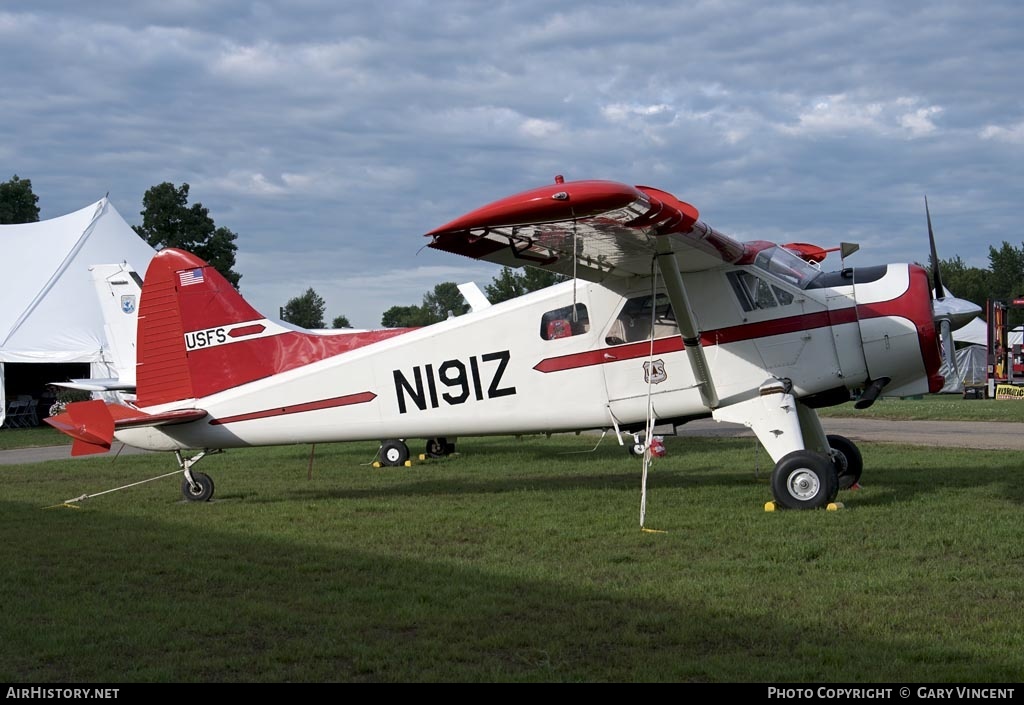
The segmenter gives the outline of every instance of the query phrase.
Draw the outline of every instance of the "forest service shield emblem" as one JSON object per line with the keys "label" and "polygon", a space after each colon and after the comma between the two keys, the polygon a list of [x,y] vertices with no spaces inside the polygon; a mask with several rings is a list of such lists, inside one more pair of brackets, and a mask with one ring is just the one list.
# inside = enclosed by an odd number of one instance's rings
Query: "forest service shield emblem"
{"label": "forest service shield emblem", "polygon": [[653,384],[657,384],[667,379],[667,374],[663,360],[659,359],[658,360],[650,361],[644,363],[644,374],[645,382]]}

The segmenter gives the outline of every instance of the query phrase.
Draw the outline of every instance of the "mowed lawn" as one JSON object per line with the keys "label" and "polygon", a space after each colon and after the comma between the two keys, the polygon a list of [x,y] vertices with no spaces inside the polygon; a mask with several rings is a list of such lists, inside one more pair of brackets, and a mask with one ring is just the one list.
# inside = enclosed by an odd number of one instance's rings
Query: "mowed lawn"
{"label": "mowed lawn", "polygon": [[0,499],[0,635],[0,681],[14,683],[269,682],[722,682],[767,683],[1020,682],[1024,677],[1024,495],[1019,454],[862,444],[865,466],[861,489],[839,493],[840,511],[765,512],[772,462],[752,439],[666,439],[667,455],[653,462],[642,495],[642,463],[611,440],[582,435],[460,439],[456,455],[403,468],[373,468],[374,442],[234,450],[204,459],[197,467],[216,481],[214,502],[184,503],[178,474],[62,506],[64,500],[121,487],[175,470],[171,454],[121,455],[0,467],[5,487]]}

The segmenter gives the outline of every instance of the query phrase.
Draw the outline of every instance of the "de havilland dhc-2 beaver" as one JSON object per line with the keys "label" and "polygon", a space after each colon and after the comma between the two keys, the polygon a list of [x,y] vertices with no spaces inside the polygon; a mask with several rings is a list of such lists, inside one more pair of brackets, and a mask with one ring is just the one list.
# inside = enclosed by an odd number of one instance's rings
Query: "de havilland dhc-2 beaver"
{"label": "de havilland dhc-2 beaver", "polygon": [[815,409],[850,402],[865,408],[880,396],[909,396],[940,391],[942,354],[952,352],[951,332],[979,314],[977,305],[944,294],[928,215],[935,292],[924,267],[903,263],[822,271],[826,250],[809,244],[739,241],[702,222],[695,207],[660,189],[601,180],[566,181],[557,176],[554,183],[495,201],[428,232],[430,248],[510,267],[536,267],[569,277],[556,285],[420,328],[385,329],[326,336],[283,325],[254,310],[221,274],[193,254],[169,247],[156,253],[145,274],[138,308],[135,400],[123,404],[94,400],[73,403],[46,422],[74,438],[72,455],[107,452],[114,438],[132,447],[174,453],[183,475],[182,492],[190,500],[207,501],[214,493],[213,479],[193,466],[208,453],[239,447],[379,440],[382,465],[404,465],[410,455],[407,439],[424,439],[430,455],[450,454],[454,437],[610,430],[620,434],[707,417],[748,426],[774,462],[770,486],[776,505],[791,509],[825,508],[862,476],[861,453],[847,437],[826,434]]}

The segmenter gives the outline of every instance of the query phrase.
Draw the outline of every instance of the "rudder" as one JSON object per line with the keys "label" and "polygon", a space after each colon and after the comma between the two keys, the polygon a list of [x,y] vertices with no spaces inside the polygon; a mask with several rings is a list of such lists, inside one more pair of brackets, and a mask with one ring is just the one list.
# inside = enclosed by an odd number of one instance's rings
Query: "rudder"
{"label": "rudder", "polygon": [[266,318],[252,307],[216,269],[194,255],[175,248],[164,248],[152,258],[144,280],[138,316],[137,407],[149,407],[204,397],[404,333],[409,329],[390,329],[332,335],[320,335],[287,327]]}

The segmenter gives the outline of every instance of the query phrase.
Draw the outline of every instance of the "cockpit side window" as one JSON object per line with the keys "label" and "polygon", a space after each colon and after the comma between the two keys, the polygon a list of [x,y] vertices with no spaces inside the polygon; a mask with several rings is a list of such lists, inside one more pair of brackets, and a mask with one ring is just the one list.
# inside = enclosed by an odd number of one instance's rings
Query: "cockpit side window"
{"label": "cockpit side window", "polygon": [[631,298],[626,302],[606,334],[605,342],[609,345],[618,345],[674,335],[679,335],[679,329],[667,295],[662,292],[653,297],[649,295]]}
{"label": "cockpit side window", "polygon": [[790,292],[749,271],[736,270],[726,275],[744,311],[761,310],[792,304],[795,296]]}

